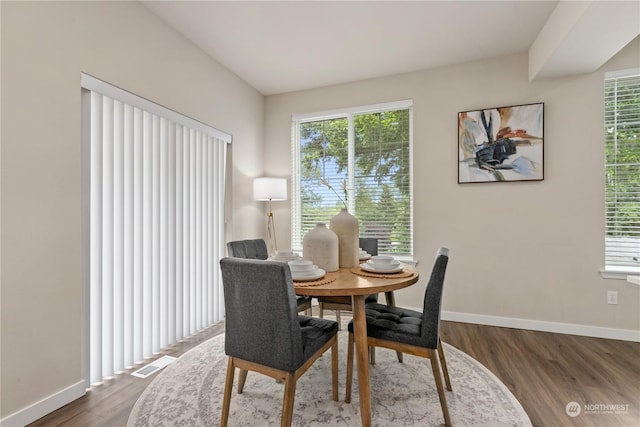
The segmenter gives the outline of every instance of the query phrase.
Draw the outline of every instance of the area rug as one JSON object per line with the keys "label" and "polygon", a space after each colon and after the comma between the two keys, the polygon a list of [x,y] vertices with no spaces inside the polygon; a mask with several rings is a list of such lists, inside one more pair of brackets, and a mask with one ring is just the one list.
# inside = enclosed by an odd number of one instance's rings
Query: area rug
{"label": "area rug", "polygon": [[[133,408],[128,421],[128,427],[192,426],[197,427],[219,426],[227,360],[224,351],[224,334],[206,341],[183,355],[161,371],[139,398]],[[444,424],[442,413],[429,360],[405,354],[403,363],[399,363],[394,351],[377,348],[376,363],[370,369],[372,404],[372,426],[439,426]],[[476,360],[446,343],[444,349],[449,369],[453,391],[446,394],[453,425],[458,426],[531,426],[531,422],[520,404],[501,381]],[[297,382],[292,426],[356,426],[361,425],[356,367],[351,404],[344,403],[347,336],[343,330],[339,334],[339,402],[331,399],[331,363],[330,352],[325,353]],[[280,426],[284,384],[254,372],[249,372],[242,395],[237,394],[238,371],[236,371],[229,418],[229,426]]]}

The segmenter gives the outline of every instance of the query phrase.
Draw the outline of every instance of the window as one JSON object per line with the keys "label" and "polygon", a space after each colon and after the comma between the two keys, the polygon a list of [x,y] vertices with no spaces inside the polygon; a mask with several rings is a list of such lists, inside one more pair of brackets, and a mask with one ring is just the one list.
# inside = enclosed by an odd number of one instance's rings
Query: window
{"label": "window", "polygon": [[293,117],[293,142],[292,249],[301,251],[303,236],[319,222],[329,223],[330,218],[346,207],[359,221],[361,237],[377,237],[379,241],[379,252],[401,256],[412,257],[413,252],[412,148],[412,101],[401,102]]}
{"label": "window", "polygon": [[605,260],[606,270],[625,272],[640,271],[640,70],[629,70],[624,72],[608,73],[605,77],[605,180],[605,201],[606,219],[605,242]]}
{"label": "window", "polygon": [[95,384],[158,353],[162,349],[221,319],[225,313],[217,261],[224,253],[224,185],[226,148],[231,139],[229,135],[87,75],[82,74],[84,164],[85,236],[86,244],[85,279],[88,283],[88,362],[87,382]]}

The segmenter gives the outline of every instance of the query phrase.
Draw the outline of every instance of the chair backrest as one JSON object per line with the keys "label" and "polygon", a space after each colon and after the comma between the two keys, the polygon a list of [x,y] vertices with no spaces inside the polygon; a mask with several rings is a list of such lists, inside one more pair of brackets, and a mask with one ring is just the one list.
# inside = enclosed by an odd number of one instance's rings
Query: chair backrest
{"label": "chair backrest", "polygon": [[437,348],[439,336],[439,328],[443,287],[449,256],[449,249],[443,247],[438,250],[428,284],[425,293],[421,331],[421,336],[424,341],[427,348]]}
{"label": "chair backrest", "polygon": [[359,240],[359,247],[364,250],[369,254],[373,256],[374,255],[378,255],[378,240],[377,238],[367,237],[360,237]]}
{"label": "chair backrest", "polygon": [[266,260],[268,257],[268,250],[264,239],[249,239],[247,240],[232,241],[227,243],[228,256],[233,257],[251,259],[259,259]]}
{"label": "chair backrest", "polygon": [[226,257],[220,260],[223,283],[226,316],[225,321],[225,350],[228,355],[290,372],[301,366],[304,361],[303,354],[302,334],[298,317],[297,306],[290,270],[286,263]]}

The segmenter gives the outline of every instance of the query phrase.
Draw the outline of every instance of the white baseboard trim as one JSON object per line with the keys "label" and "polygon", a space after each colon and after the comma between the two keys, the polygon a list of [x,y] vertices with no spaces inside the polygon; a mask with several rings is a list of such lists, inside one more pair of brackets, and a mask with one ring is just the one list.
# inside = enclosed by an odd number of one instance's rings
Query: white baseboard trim
{"label": "white baseboard trim", "polygon": [[584,336],[629,341],[640,342],[640,330],[619,329],[585,325],[554,322],[535,320],[503,317],[466,313],[446,311],[441,311],[441,319],[444,320],[493,326],[522,329]]}
{"label": "white baseboard trim", "polygon": [[86,381],[83,380],[72,385],[22,409],[0,420],[0,427],[22,427],[35,421],[67,404],[85,395],[86,391]]}

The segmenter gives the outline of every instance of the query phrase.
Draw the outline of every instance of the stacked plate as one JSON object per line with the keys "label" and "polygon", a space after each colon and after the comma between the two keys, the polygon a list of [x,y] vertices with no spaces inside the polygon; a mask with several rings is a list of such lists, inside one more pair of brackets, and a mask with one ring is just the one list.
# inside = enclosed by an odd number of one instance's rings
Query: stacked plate
{"label": "stacked plate", "polygon": [[301,258],[300,256],[295,253],[291,251],[276,251],[275,254],[268,258],[268,260],[275,261],[287,262],[295,260],[300,260]]}
{"label": "stacked plate", "polygon": [[359,260],[361,261],[365,261],[371,258],[371,255],[361,248],[359,248]]}
{"label": "stacked plate", "polygon": [[386,255],[378,255],[370,258],[370,260],[365,263],[360,264],[360,267],[365,271],[376,273],[396,273],[402,271],[403,267],[398,260],[394,259],[394,257]]}
{"label": "stacked plate", "polygon": [[322,278],[325,274],[325,270],[319,268],[310,261],[301,259],[299,260],[294,260],[288,262],[291,272],[293,280],[300,281],[307,281],[316,280]]}

